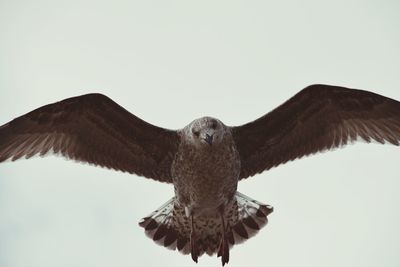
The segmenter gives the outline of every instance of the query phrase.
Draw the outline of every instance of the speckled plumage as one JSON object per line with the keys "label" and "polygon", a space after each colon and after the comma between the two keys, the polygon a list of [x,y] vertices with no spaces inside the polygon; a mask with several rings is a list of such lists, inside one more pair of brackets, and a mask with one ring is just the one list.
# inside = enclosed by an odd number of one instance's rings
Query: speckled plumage
{"label": "speckled plumage", "polygon": [[238,181],[298,158],[342,146],[361,138],[367,142],[374,141],[399,145],[400,137],[400,102],[371,92],[335,86],[317,84],[309,86],[269,113],[249,123],[239,126],[227,126],[217,119],[204,117],[194,121],[180,130],[164,129],[148,123],[135,116],[104,95],[90,94],[74,97],[38,108],[5,124],[0,127],[0,162],[10,159],[28,158],[38,154],[42,156],[52,152],[74,160],[135,174],[174,185],[175,196],[162,207],[143,219],[140,223],[148,236],[161,245],[190,254],[195,262],[202,253],[212,254],[218,252],[223,265],[229,261],[229,247],[251,237],[265,225],[272,208],[236,192]]}
{"label": "speckled plumage", "polygon": [[[190,241],[190,236],[193,229],[197,234],[198,254],[200,256],[205,253],[212,255],[218,251],[222,235],[222,231],[220,215],[218,212],[198,215],[196,219],[192,230],[189,217],[185,213],[184,207],[173,197],[166,203],[147,217],[143,218],[139,224],[145,229],[146,235],[152,239],[158,244],[173,250],[177,250],[184,254],[191,254]],[[267,217],[273,210],[271,206],[260,203],[238,192],[236,192],[233,198],[227,203],[223,214],[226,219],[225,223],[229,226],[227,232],[229,247],[242,242],[255,235],[268,222]]]}
{"label": "speckled plumage", "polygon": [[[176,156],[172,164],[172,177],[177,199],[181,204],[193,211],[193,214],[196,216],[202,213],[213,212],[220,206],[225,204],[232,199],[236,191],[240,172],[240,164],[239,155],[236,149],[230,129],[218,120],[208,117],[204,117],[193,122],[180,131],[181,142],[178,148]],[[198,142],[192,138],[192,130],[198,123],[200,129],[206,129],[213,132],[214,138],[220,138],[219,142],[215,139],[212,145],[203,142],[200,138]],[[208,124],[216,123],[218,128],[214,129],[209,129]]]}

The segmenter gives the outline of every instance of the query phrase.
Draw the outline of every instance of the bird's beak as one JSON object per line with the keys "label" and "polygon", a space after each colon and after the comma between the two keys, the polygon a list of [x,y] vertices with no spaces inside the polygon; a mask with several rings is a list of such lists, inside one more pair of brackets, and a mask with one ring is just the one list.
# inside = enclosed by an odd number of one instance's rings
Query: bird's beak
{"label": "bird's beak", "polygon": [[206,134],[206,137],[204,139],[211,147],[213,140],[213,135]]}

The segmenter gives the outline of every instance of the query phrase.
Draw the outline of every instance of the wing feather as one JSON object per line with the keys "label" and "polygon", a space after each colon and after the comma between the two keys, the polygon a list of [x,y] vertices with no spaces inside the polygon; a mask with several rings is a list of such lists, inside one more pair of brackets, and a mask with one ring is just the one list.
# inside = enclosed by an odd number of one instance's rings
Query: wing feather
{"label": "wing feather", "polygon": [[381,143],[388,142],[395,145],[399,145],[400,137],[400,102],[368,91],[328,85],[313,85],[304,89],[276,109],[260,118],[244,125],[231,128],[241,160],[241,171],[240,178],[245,178],[292,160],[308,155],[342,146],[361,138],[367,142],[375,141]]}
{"label": "wing feather", "polygon": [[89,94],[66,99],[62,101],[44,106],[17,118],[0,127],[0,162],[10,159],[15,160],[25,157],[29,158],[37,154],[43,156],[51,152],[79,161],[136,174],[164,182],[172,182],[170,170],[173,159],[180,141],[177,131],[165,129],[149,124],[130,113],[107,97],[100,94]]}

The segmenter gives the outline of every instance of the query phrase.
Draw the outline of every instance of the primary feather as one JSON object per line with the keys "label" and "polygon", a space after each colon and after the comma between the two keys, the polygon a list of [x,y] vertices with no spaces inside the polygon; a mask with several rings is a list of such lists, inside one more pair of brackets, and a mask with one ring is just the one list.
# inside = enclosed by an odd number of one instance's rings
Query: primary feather
{"label": "primary feather", "polygon": [[325,85],[313,85],[304,89],[273,111],[254,121],[238,127],[232,127],[233,136],[241,159],[241,179],[251,176],[292,160],[311,154],[333,148],[339,147],[355,140],[359,137],[368,142],[374,140],[380,143],[388,142],[399,146],[400,134],[400,102],[368,91]]}
{"label": "primary feather", "polygon": [[140,119],[127,111],[106,96],[99,94],[86,94],[44,106],[15,119],[0,127],[0,162],[9,159],[16,160],[24,156],[28,158],[36,154],[44,155],[50,152],[59,153],[68,158],[126,172],[133,173],[164,182],[172,182],[171,177],[170,167],[179,142],[179,137],[176,132],[152,125]]}

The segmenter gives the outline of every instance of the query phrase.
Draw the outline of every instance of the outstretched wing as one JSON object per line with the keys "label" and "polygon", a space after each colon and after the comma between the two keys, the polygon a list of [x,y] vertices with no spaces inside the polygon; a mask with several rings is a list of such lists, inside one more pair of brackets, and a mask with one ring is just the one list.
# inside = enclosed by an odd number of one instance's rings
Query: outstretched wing
{"label": "outstretched wing", "polygon": [[179,143],[179,137],[176,131],[160,128],[150,124],[136,117],[107,97],[100,94],[88,94],[66,99],[62,101],[44,106],[15,119],[0,127],[0,162],[10,158],[14,160],[24,157],[28,158],[36,154],[44,155],[51,151],[72,159],[143,176],[164,182],[172,182],[170,168]]}
{"label": "outstretched wing", "polygon": [[381,143],[387,141],[395,145],[399,145],[400,135],[400,102],[368,91],[325,85],[313,85],[304,89],[286,102],[271,112],[256,120],[241,126],[231,128],[233,135],[241,160],[241,179],[246,178],[291,160],[321,151],[342,146],[360,137],[367,142],[374,140]]}

